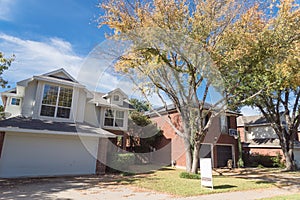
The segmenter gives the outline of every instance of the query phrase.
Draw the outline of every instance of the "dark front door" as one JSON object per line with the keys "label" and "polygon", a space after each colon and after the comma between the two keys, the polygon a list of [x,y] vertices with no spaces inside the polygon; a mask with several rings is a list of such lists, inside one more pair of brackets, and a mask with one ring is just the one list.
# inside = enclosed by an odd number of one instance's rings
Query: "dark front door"
{"label": "dark front door", "polygon": [[217,167],[226,167],[227,165],[227,161],[230,159],[232,159],[232,146],[218,145],[217,146]]}

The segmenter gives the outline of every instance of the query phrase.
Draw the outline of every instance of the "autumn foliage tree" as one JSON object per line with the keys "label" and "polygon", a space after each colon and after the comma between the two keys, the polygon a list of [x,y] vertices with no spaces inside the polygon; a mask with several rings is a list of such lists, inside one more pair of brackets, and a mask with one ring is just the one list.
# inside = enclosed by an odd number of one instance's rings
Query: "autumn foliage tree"
{"label": "autumn foliage tree", "polygon": [[[246,104],[257,106],[269,120],[279,137],[288,165],[290,159],[293,140],[296,128],[299,124],[298,111],[299,75],[297,69],[299,65],[299,45],[298,40],[299,34],[299,12],[291,0],[282,0],[278,9],[269,9],[253,1],[227,0],[195,1],[175,0],[132,1],[118,0],[106,0],[100,6],[105,12],[100,18],[100,25],[106,25],[115,31],[109,38],[121,41],[131,42],[127,52],[119,58],[115,65],[116,70],[128,74],[145,95],[156,93],[159,96],[166,108],[166,98],[172,102],[181,118],[182,124],[181,129],[172,124],[171,120],[167,121],[184,141],[186,154],[186,171],[197,172],[200,146],[206,135],[214,117],[224,112],[225,98],[234,107]],[[224,95],[219,101],[213,103],[209,102],[208,96],[211,86]],[[281,123],[278,114],[284,111],[288,128]],[[295,106],[291,111],[290,100],[295,97]],[[203,123],[208,113],[210,117],[207,123]],[[207,112],[207,102],[211,103]]]}
{"label": "autumn foliage tree", "polygon": [[291,170],[295,169],[295,164],[293,158],[293,153],[294,143],[300,122],[300,36],[300,9],[295,0],[281,0],[278,5],[271,3],[269,7],[262,9],[258,5],[249,10],[242,16],[226,34],[227,38],[223,40],[222,48],[224,49],[223,54],[218,55],[220,59],[220,70],[227,79],[226,85],[239,85],[233,92],[235,96],[235,103],[237,103],[247,96],[254,96],[243,103],[244,104],[257,107],[265,117],[271,124],[277,135],[283,152],[286,163],[286,169]]}

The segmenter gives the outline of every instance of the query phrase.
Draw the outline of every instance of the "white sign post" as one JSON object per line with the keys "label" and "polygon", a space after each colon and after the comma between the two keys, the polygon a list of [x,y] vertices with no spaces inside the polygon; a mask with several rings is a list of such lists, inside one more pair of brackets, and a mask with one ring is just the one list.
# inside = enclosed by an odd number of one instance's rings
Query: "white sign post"
{"label": "white sign post", "polygon": [[200,158],[200,165],[201,181],[201,188],[202,186],[211,187],[213,190],[213,186],[212,169],[211,158]]}

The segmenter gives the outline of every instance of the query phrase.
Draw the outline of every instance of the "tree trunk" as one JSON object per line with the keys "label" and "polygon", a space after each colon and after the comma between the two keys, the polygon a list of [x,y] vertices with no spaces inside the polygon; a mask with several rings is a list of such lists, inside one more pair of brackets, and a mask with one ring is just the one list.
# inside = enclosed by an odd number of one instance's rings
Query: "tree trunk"
{"label": "tree trunk", "polygon": [[192,165],[191,173],[195,173],[195,175],[198,171],[199,158],[200,146],[201,146],[200,142],[196,142],[194,146],[193,156],[193,160]]}
{"label": "tree trunk", "polygon": [[192,156],[191,147],[190,140],[185,138],[184,141],[185,152],[186,158],[186,170],[187,172],[191,172],[192,166]]}
{"label": "tree trunk", "polygon": [[293,156],[293,137],[287,137],[286,133],[283,138],[283,141],[281,141],[281,145],[285,160],[285,166],[286,164],[285,170],[288,171],[292,171],[296,170],[296,167]]}
{"label": "tree trunk", "polygon": [[293,160],[293,154],[292,150],[288,150],[290,151],[284,151],[283,154],[284,152],[285,162],[285,166],[286,164],[285,170],[288,171],[294,171],[296,169],[295,164]]}

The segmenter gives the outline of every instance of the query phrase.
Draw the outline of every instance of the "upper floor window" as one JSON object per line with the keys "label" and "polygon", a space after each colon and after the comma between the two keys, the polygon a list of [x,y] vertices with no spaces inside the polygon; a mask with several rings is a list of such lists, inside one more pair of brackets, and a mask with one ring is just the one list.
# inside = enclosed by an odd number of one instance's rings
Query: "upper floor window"
{"label": "upper floor window", "polygon": [[113,101],[119,101],[120,99],[119,95],[113,95]]}
{"label": "upper floor window", "polygon": [[125,114],[124,111],[114,110],[110,109],[106,109],[105,112],[104,126],[119,127],[124,127],[124,118]]}
{"label": "upper floor window", "polygon": [[220,125],[221,133],[226,134],[228,134],[228,120],[227,122],[228,119],[226,115],[221,115],[220,118]]}
{"label": "upper floor window", "polygon": [[14,105],[19,106],[20,104],[21,99],[19,98],[12,98],[11,101],[11,105]]}
{"label": "upper floor window", "polygon": [[42,100],[41,110],[40,115],[43,116],[51,117],[64,118],[70,118],[71,107],[72,103],[72,99],[73,89],[45,84],[44,89]]}

